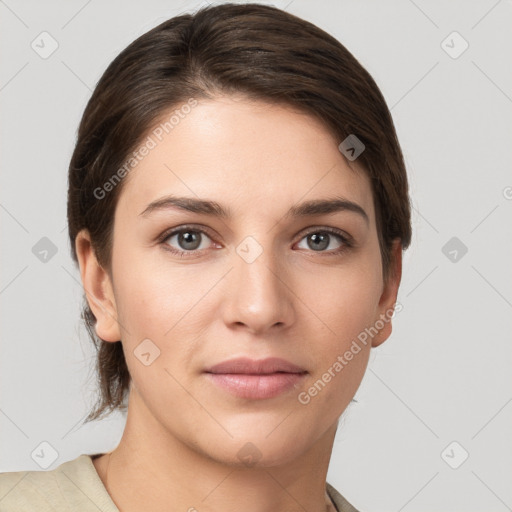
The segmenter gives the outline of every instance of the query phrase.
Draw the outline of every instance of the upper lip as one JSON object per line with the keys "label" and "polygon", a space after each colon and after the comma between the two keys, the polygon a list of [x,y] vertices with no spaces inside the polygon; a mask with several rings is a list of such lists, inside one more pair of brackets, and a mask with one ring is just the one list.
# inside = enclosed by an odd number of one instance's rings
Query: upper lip
{"label": "upper lip", "polygon": [[270,374],[278,372],[295,373],[305,373],[306,370],[282,358],[272,357],[260,360],[255,360],[245,357],[241,357],[222,362],[207,368],[204,372],[219,374]]}

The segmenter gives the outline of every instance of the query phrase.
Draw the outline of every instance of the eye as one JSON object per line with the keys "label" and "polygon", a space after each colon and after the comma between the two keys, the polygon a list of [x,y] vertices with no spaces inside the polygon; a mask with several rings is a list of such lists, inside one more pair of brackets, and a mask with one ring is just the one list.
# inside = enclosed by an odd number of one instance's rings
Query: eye
{"label": "eye", "polygon": [[[164,233],[160,239],[160,242],[164,245],[165,249],[182,257],[187,257],[192,256],[199,252],[208,248],[208,244],[203,244],[205,238],[206,238],[211,240],[206,231],[202,229],[184,226]],[[171,242],[175,243],[173,246]]]}
{"label": "eye", "polygon": [[[306,239],[306,249],[310,249],[315,252],[325,252],[329,255],[338,255],[353,246],[348,236],[339,230],[332,228],[323,228],[321,229],[317,228],[314,230],[310,231],[304,236],[302,240]],[[324,250],[329,247],[333,241],[333,239],[338,239],[338,245],[328,252]]]}
{"label": "eye", "polygon": [[[163,245],[164,249],[182,258],[198,256],[203,251],[209,249],[207,239],[211,241],[212,239],[207,231],[203,228],[191,226],[180,226],[182,227],[167,231],[159,238],[159,242]],[[304,234],[301,240],[306,240],[306,247],[298,247],[329,256],[339,255],[353,246],[351,238],[340,230],[333,228],[316,228]],[[333,248],[327,250],[337,239],[337,245]]]}

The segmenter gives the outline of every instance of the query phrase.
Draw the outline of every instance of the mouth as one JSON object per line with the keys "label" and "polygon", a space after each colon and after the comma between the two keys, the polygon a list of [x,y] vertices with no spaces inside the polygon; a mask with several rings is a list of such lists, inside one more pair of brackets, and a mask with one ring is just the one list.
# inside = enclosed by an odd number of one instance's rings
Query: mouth
{"label": "mouth", "polygon": [[204,372],[211,382],[225,391],[240,398],[251,399],[267,399],[277,396],[298,386],[308,373],[305,369],[281,358],[269,358],[262,360],[254,360],[247,358],[238,358],[229,361],[225,361],[208,368]]}

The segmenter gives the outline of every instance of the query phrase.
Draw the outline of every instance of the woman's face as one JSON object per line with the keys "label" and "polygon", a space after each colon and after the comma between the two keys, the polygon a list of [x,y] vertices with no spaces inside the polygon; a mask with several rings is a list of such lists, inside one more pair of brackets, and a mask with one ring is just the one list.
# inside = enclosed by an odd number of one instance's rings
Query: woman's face
{"label": "woman's face", "polygon": [[[119,323],[98,320],[97,334],[105,340],[121,340],[132,381],[129,415],[149,418],[163,440],[169,435],[213,459],[238,464],[246,455],[267,465],[282,464],[306,453],[316,442],[334,435],[338,418],[354,396],[364,374],[371,347],[382,343],[391,333],[390,319],[400,277],[384,285],[370,182],[354,160],[351,169],[332,135],[313,117],[279,106],[226,96],[212,101],[200,101],[170,129],[152,131],[146,147],[152,146],[129,173],[115,212],[112,264],[113,313]],[[214,376],[206,370],[222,362],[243,357],[258,361],[272,357],[283,358],[303,371],[279,373],[268,367],[266,376],[234,373],[257,370],[238,367]],[[168,202],[151,209],[150,204],[169,197],[191,199],[189,204],[214,203],[227,214],[221,217],[212,206],[194,207],[195,212]],[[337,200],[351,203],[344,208],[311,207],[314,202]],[[379,333],[372,339],[368,330],[377,326]]]}

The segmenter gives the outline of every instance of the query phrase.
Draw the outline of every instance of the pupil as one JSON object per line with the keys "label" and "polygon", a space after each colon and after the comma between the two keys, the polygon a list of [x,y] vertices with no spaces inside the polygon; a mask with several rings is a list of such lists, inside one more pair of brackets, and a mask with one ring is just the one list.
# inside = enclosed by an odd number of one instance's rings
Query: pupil
{"label": "pupil", "polygon": [[[180,243],[180,245],[182,241],[185,249],[195,249],[199,246],[198,245],[197,243],[199,238],[197,233],[190,232],[186,231],[188,232],[183,232],[179,235]],[[192,244],[192,247],[189,247],[188,244]]]}
{"label": "pupil", "polygon": [[328,237],[329,235],[324,233],[319,235],[317,234],[310,235],[310,241],[311,239],[313,241],[313,245],[309,244],[311,248],[315,249],[322,248],[320,249],[325,249],[328,245]]}

